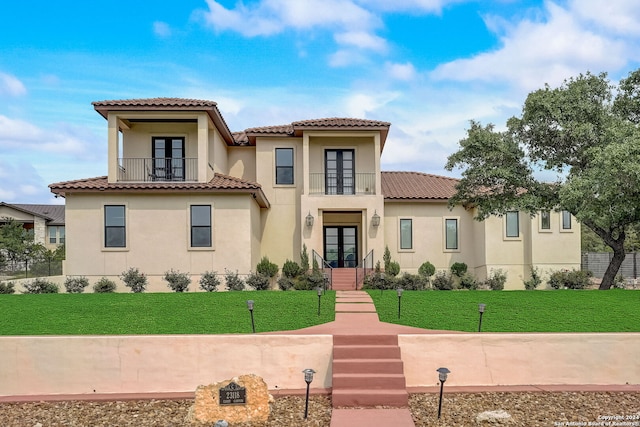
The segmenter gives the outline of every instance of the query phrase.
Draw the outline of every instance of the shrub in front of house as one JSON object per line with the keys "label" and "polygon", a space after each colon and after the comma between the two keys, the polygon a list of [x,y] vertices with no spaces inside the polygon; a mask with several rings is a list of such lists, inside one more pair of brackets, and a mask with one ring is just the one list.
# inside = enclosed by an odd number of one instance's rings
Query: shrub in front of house
{"label": "shrub in front of house", "polygon": [[466,273],[468,268],[466,263],[458,262],[456,262],[451,265],[450,269],[452,274],[460,278]]}
{"label": "shrub in front of house", "polygon": [[243,279],[239,277],[237,270],[235,272],[225,269],[225,281],[227,290],[232,291],[241,291],[245,289],[245,284]]}
{"label": "shrub in front of house", "polygon": [[132,292],[137,293],[141,293],[145,291],[148,284],[147,277],[136,268],[132,267],[120,275],[120,279],[124,282],[125,286],[130,288]]}
{"label": "shrub in front of house", "polygon": [[66,277],[64,284],[67,293],[82,293],[89,284],[89,280],[83,276],[78,277]]}
{"label": "shrub in front of house", "polygon": [[291,279],[296,277],[302,273],[301,267],[294,261],[289,260],[287,259],[283,265],[282,270],[282,274],[283,276]]}
{"label": "shrub in front of house", "polygon": [[280,290],[285,291],[289,290],[294,288],[295,284],[296,283],[294,279],[286,276],[287,275],[283,275],[278,279],[277,283]]}
{"label": "shrub in front of house", "polygon": [[392,278],[397,276],[399,274],[400,270],[400,266],[398,262],[394,261],[390,261],[386,269],[385,268],[385,273]]}
{"label": "shrub in front of house", "polygon": [[495,269],[497,270],[492,270],[489,276],[485,282],[485,286],[492,290],[503,290],[507,279],[507,275],[504,271],[500,269]]}
{"label": "shrub in front of house", "polygon": [[33,281],[28,283],[24,283],[23,285],[25,289],[24,294],[44,294],[59,293],[59,287],[54,283],[42,278],[37,278]]}
{"label": "shrub in front of house", "polygon": [[526,290],[535,290],[542,282],[542,280],[540,276],[539,271],[537,267],[531,267],[531,271],[530,275],[531,277],[527,280],[523,281]]}
{"label": "shrub in front of house", "polygon": [[572,270],[570,271],[556,271],[551,274],[548,280],[548,285],[554,289],[561,289],[565,288],[570,289],[584,289],[590,285],[590,279],[592,275],[591,271]]}
{"label": "shrub in front of house", "polygon": [[405,290],[424,290],[428,285],[426,278],[422,276],[404,272],[400,277],[395,280],[396,286],[401,288]]}
{"label": "shrub in front of house", "polygon": [[13,282],[7,282],[5,283],[0,283],[0,294],[11,294],[15,293],[15,283]]}
{"label": "shrub in front of house", "polygon": [[96,293],[114,293],[116,289],[116,283],[113,281],[105,277],[102,277],[99,281],[95,283],[93,287],[93,291]]}
{"label": "shrub in front of house", "polygon": [[436,270],[434,265],[428,261],[426,261],[419,267],[418,272],[419,275],[429,279],[434,275]]}
{"label": "shrub in front of house", "polygon": [[245,281],[248,286],[256,290],[268,290],[270,286],[269,277],[265,275],[258,272],[252,272],[246,279]]}
{"label": "shrub in front of house", "polygon": [[221,282],[218,277],[217,272],[206,271],[206,272],[202,274],[199,281],[200,289],[207,292],[215,292],[219,289],[217,289]]}
{"label": "shrub in front of house", "polygon": [[477,290],[479,285],[478,281],[474,275],[470,273],[465,272],[460,278],[459,281],[460,288],[465,289],[472,290]]}
{"label": "shrub in front of house", "polygon": [[273,278],[277,275],[279,268],[277,264],[271,262],[268,257],[264,256],[261,260],[256,267],[256,272],[260,274],[269,278]]}
{"label": "shrub in front of house", "polygon": [[363,285],[363,289],[375,289],[383,291],[384,290],[392,289],[396,287],[396,279],[388,274],[381,272],[374,272],[374,273],[365,277]]}
{"label": "shrub in front of house", "polygon": [[453,278],[451,274],[445,271],[438,271],[435,275],[432,281],[432,286],[433,284],[434,289],[441,290],[452,290],[455,288],[455,284]]}
{"label": "shrub in front of house", "polygon": [[188,291],[188,288],[191,282],[191,278],[189,277],[188,273],[182,273],[178,271],[171,270],[165,273],[163,278],[168,284],[171,289],[176,292],[183,292]]}

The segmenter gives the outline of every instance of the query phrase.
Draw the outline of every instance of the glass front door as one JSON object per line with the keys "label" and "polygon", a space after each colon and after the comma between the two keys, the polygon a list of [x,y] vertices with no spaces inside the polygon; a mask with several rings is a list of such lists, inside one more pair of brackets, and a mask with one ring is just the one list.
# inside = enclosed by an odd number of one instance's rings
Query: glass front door
{"label": "glass front door", "polygon": [[324,259],[334,268],[339,267],[354,268],[358,265],[357,236],[357,227],[353,226],[326,226],[324,229]]}

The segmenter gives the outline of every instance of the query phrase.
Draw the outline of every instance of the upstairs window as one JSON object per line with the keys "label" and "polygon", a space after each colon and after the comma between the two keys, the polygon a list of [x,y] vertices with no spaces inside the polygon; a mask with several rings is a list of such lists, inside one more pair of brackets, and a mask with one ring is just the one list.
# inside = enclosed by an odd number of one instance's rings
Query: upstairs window
{"label": "upstairs window", "polygon": [[562,222],[562,229],[565,230],[570,230],[571,228],[571,213],[565,210],[561,212]]}
{"label": "upstairs window", "polygon": [[540,228],[543,230],[550,230],[551,228],[551,218],[550,211],[542,211],[541,214],[541,221]]}
{"label": "upstairs window", "polygon": [[510,211],[506,213],[506,237],[512,238],[519,237],[519,211]]}
{"label": "upstairs window", "polygon": [[104,209],[105,223],[105,228],[104,233],[105,237],[104,246],[108,248],[113,247],[126,247],[126,234],[125,211],[125,205],[105,205]]}
{"label": "upstairs window", "polygon": [[458,250],[458,219],[445,219],[445,250]]}
{"label": "upstairs window", "polygon": [[400,250],[405,249],[404,250],[413,248],[412,241],[412,219],[400,219]]}
{"label": "upstairs window", "polygon": [[275,181],[277,185],[290,185],[294,184],[294,165],[293,148],[276,148],[275,151],[276,180]]}
{"label": "upstairs window", "polygon": [[325,178],[326,194],[332,195],[337,194],[341,195],[346,194],[350,195],[355,193],[355,177],[354,150],[325,150]]}
{"label": "upstairs window", "polygon": [[190,209],[191,241],[191,247],[211,247],[212,245],[211,209],[211,205],[192,205]]}

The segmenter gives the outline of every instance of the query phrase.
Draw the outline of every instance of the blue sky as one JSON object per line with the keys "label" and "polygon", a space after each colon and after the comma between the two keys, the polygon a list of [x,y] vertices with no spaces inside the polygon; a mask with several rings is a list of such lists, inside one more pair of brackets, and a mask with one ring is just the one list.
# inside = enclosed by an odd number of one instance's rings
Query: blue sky
{"label": "blue sky", "polygon": [[639,67],[640,59],[640,3],[636,0],[475,0],[183,0],[179,1],[111,0],[107,2],[34,0],[27,2],[3,2],[0,32],[0,201],[19,203],[56,203],[46,186],[53,182],[106,175],[106,121],[91,107],[91,101],[155,97],[182,97],[215,100],[232,131],[322,117],[354,117],[390,121],[392,126],[382,159],[383,170],[409,170],[456,176],[443,170],[447,156],[455,151],[471,119],[503,127],[508,117],[519,114],[526,95],[547,83],[556,87],[566,78],[587,72],[607,72],[613,83]]}

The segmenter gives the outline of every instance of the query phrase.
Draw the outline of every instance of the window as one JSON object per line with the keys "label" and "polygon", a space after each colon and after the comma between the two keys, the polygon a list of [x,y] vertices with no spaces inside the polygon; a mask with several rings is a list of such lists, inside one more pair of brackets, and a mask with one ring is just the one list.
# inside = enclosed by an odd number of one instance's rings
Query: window
{"label": "window", "polygon": [[169,181],[183,181],[185,178],[185,159],[184,155],[185,147],[185,137],[152,137],[153,170],[149,172],[152,180]]}
{"label": "window", "polygon": [[355,180],[354,150],[327,150],[325,153],[325,176],[326,194],[355,194]]}
{"label": "window", "polygon": [[104,243],[105,247],[126,247],[125,205],[105,205],[104,209],[105,217],[105,241]]}
{"label": "window", "polygon": [[50,226],[48,227],[49,233],[49,242],[50,244],[54,244],[58,243],[63,244],[65,243],[65,227],[63,226]]}
{"label": "window", "polygon": [[290,185],[294,184],[294,171],[293,148],[276,148],[275,151],[276,179],[276,184],[281,185]]}
{"label": "window", "polygon": [[212,247],[211,226],[211,205],[192,205],[190,214],[191,232],[191,247]]}
{"label": "window", "polygon": [[519,211],[511,211],[506,213],[506,237],[519,237]]}
{"label": "window", "polygon": [[571,216],[570,212],[566,211],[562,211],[561,213],[562,219],[562,229],[565,230],[570,230],[571,228]]}
{"label": "window", "polygon": [[458,250],[458,219],[445,219],[445,250]]}
{"label": "window", "polygon": [[541,214],[541,221],[540,228],[543,230],[550,230],[551,226],[550,221],[550,211],[542,211]]}
{"label": "window", "polygon": [[412,240],[412,219],[400,219],[400,249],[413,249]]}

